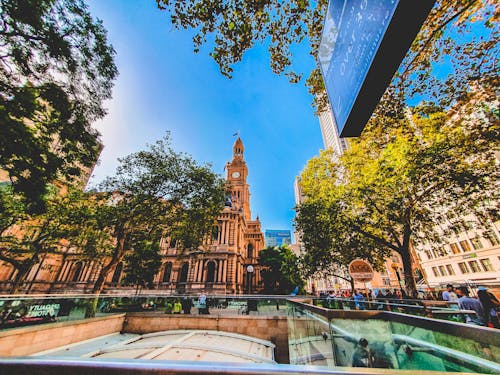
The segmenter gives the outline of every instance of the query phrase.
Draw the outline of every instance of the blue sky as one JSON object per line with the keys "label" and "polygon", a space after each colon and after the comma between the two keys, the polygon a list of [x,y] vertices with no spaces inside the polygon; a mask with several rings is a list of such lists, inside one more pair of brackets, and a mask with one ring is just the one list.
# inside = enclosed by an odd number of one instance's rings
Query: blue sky
{"label": "blue sky", "polygon": [[[223,77],[214,61],[208,55],[210,47],[202,48],[199,54],[194,53],[191,39],[193,32],[174,30],[170,24],[168,13],[157,10],[155,0],[91,0],[89,4],[91,13],[102,20],[117,54],[116,61],[120,74],[116,82],[112,100],[107,103],[109,114],[95,125],[101,133],[105,147],[90,183],[95,183],[112,174],[118,164],[116,159],[144,148],[170,131],[174,149],[191,154],[198,161],[211,163],[215,172],[223,174],[224,165],[232,156],[233,135],[238,129],[245,146],[245,157],[249,170],[252,216],[259,215],[265,229],[292,229],[294,199],[293,181],[311,157],[323,146],[319,124],[310,105],[312,99],[303,83],[291,85],[285,77],[276,76],[271,72],[266,46],[258,45],[246,54],[242,62],[234,66],[233,80]],[[313,64],[305,46],[297,49],[296,67],[307,75]]]}

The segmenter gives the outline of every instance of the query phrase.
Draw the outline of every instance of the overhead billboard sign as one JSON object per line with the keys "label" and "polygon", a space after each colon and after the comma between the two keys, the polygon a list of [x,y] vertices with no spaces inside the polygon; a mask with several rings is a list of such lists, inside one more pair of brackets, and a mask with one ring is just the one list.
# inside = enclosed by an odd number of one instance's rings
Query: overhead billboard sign
{"label": "overhead billboard sign", "polygon": [[412,43],[436,0],[330,0],[325,20],[318,56],[329,101],[341,137],[359,136]]}

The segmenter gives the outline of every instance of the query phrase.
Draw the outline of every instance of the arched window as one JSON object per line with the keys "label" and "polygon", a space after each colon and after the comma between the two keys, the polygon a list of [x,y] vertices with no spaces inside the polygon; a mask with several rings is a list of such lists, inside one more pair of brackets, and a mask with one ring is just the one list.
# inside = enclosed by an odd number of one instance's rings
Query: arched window
{"label": "arched window", "polygon": [[253,246],[252,244],[248,244],[247,249],[247,258],[253,258]]}
{"label": "arched window", "polygon": [[71,280],[72,282],[76,282],[79,280],[83,266],[82,262],[78,262],[75,264],[75,268],[72,279]]}
{"label": "arched window", "polygon": [[118,283],[120,280],[121,275],[123,266],[122,262],[118,263],[113,274],[112,281],[112,283]]}
{"label": "arched window", "polygon": [[183,283],[187,282],[189,266],[187,262],[183,264],[179,273],[178,282]]}
{"label": "arched window", "polygon": [[215,280],[215,272],[216,266],[214,261],[209,261],[207,264],[207,271],[206,282],[214,282]]}
{"label": "arched window", "polygon": [[170,282],[171,273],[172,269],[172,264],[173,263],[169,262],[165,264],[163,276],[162,281],[164,283],[166,283]]}

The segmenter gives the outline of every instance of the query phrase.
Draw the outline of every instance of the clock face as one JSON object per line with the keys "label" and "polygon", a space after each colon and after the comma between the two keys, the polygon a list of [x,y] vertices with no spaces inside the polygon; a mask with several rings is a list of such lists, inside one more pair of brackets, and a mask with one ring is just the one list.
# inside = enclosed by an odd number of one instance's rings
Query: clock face
{"label": "clock face", "polygon": [[233,178],[238,178],[240,175],[240,173],[238,172],[233,172],[232,175]]}

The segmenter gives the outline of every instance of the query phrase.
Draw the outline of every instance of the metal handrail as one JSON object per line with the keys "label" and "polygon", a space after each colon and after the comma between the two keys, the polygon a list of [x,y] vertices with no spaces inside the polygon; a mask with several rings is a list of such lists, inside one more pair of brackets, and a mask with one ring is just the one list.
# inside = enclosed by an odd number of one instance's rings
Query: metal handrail
{"label": "metal handrail", "polygon": [[[326,375],[361,375],[414,374],[414,370],[393,370],[370,368],[362,368],[342,367],[330,368],[322,366],[310,366],[279,364],[247,364],[181,361],[141,360],[109,359],[84,359],[20,357],[14,358],[0,358],[0,373],[12,375],[25,375],[37,373],[60,375],[71,373],[99,375],[115,375],[132,374],[141,375],[164,374],[187,374],[196,375],[219,374],[251,375],[262,374],[277,374],[296,375],[303,374]],[[434,371],[419,371],[419,375],[442,375],[447,373]]]}
{"label": "metal handrail", "polygon": [[391,321],[406,324],[417,327],[427,329],[431,331],[446,333],[463,338],[468,338],[475,341],[498,346],[500,339],[500,330],[486,327],[462,323],[436,319],[422,316],[418,316],[395,312],[375,310],[334,310],[308,304],[297,301],[289,301],[289,303],[309,312],[315,313],[325,318],[329,321],[340,318],[349,319],[371,319]]}
{"label": "metal handrail", "polygon": [[500,365],[494,362],[462,352],[452,349],[436,344],[417,339],[409,336],[397,334],[392,334],[392,338],[397,342],[409,344],[428,349],[430,349],[435,353],[437,353],[441,356],[451,358],[456,361],[465,362],[477,366],[481,368],[485,368],[492,371],[496,373],[500,373]]}
{"label": "metal handrail", "polygon": [[[416,309],[420,309],[424,310],[430,307],[434,309],[447,309],[450,307],[432,306],[427,306],[435,303],[446,304],[447,306],[452,305],[458,305],[458,301],[444,301],[430,300],[408,299],[382,299],[384,300],[374,299],[368,300],[366,299],[358,301],[351,298],[347,298],[335,297],[333,298],[323,297],[321,298],[314,298],[315,301],[336,301],[344,303],[348,303],[352,304],[354,303],[363,304],[365,307],[367,304],[376,305],[383,305],[387,306],[404,307]],[[400,301],[404,301],[406,303],[400,303]],[[399,301],[397,302],[389,302],[391,301]],[[416,304],[409,304],[413,302]]]}
{"label": "metal handrail", "polygon": [[[406,335],[390,333],[392,338],[396,342],[414,345],[422,348],[429,349],[437,356],[446,357],[459,362],[463,362],[480,368],[484,368],[495,373],[500,373],[500,365],[494,362],[462,352],[440,345],[420,340]],[[331,322],[331,318],[319,313],[325,320],[321,319],[308,309],[306,305],[301,304],[299,310],[308,317],[326,326],[329,326],[331,330],[338,332],[341,337],[352,343],[357,343],[360,338],[339,327]],[[495,334],[499,340],[500,338],[500,333],[490,330],[489,334]],[[394,313],[387,312],[383,312],[384,316]],[[449,330],[443,330],[449,334]],[[316,315],[319,312],[315,310]],[[373,319],[377,317],[369,317]],[[487,333],[483,331],[482,334]]]}
{"label": "metal handrail", "polygon": [[[75,298],[89,299],[98,298],[125,298],[123,297],[132,298],[181,298],[185,297],[190,298],[198,298],[199,294],[194,295],[192,294],[176,294],[174,295],[157,293],[151,294],[133,294],[129,293],[113,294],[62,294],[8,294],[0,295],[0,300],[39,299],[62,299],[66,298],[70,299]],[[251,295],[243,294],[232,295],[226,294],[205,294],[208,298],[231,299],[277,299],[281,300],[293,298],[302,299],[309,299],[312,297],[304,296],[276,295],[261,295],[249,294]]]}

